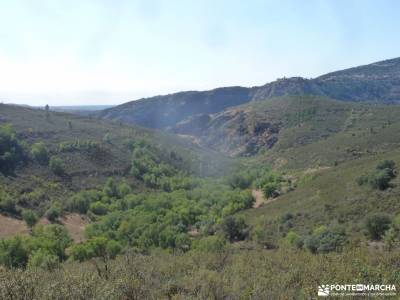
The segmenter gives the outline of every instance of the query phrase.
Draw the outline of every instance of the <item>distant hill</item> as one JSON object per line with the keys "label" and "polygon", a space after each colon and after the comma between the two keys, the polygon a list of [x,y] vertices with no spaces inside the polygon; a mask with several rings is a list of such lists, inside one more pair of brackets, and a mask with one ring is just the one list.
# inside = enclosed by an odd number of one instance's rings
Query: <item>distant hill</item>
{"label": "distant hill", "polygon": [[60,112],[72,113],[82,115],[93,115],[97,113],[102,110],[114,107],[113,105],[75,105],[71,106],[52,106],[49,108],[53,111]]}
{"label": "distant hill", "polygon": [[167,128],[172,126],[186,118],[199,113],[213,113],[221,111],[228,107],[242,104],[248,102],[251,98],[251,89],[240,87],[227,87],[225,88],[219,88],[214,90],[201,92],[193,91],[183,92],[162,96],[157,96],[130,102],[105,110],[99,113],[99,118],[117,120],[127,123],[136,124],[146,127],[153,128]]}
{"label": "distant hill", "polygon": [[220,112],[227,108],[254,101],[260,101],[275,97],[290,95],[311,95],[324,96],[334,99],[345,101],[364,101],[391,104],[400,102],[400,58],[396,58],[327,74],[313,79],[308,79],[297,77],[279,79],[263,86],[250,88],[240,87],[232,87],[220,88],[209,91],[196,91],[182,92],[163,96],[159,96],[132,101],[112,108],[106,109],[97,114],[100,118],[116,120],[128,123],[135,124],[151,128],[169,129],[185,119],[194,117],[199,114],[207,114]]}

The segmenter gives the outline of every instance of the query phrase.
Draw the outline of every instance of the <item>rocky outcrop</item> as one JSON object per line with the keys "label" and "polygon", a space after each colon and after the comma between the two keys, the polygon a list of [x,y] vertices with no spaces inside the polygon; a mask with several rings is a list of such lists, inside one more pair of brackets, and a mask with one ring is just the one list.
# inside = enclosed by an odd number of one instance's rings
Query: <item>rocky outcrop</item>
{"label": "rocky outcrop", "polygon": [[185,120],[172,129],[172,131],[179,134],[195,136],[197,140],[203,147],[207,147],[222,152],[226,153],[232,156],[247,156],[254,155],[262,149],[270,149],[277,141],[280,128],[280,123],[265,121],[255,122],[250,111],[239,109],[229,109],[224,112],[210,115],[200,115],[196,117]]}

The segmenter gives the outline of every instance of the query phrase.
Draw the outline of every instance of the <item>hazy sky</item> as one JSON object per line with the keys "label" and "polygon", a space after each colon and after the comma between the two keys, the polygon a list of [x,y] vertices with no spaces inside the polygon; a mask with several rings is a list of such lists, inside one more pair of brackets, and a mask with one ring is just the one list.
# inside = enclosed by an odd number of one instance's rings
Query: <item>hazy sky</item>
{"label": "hazy sky", "polygon": [[241,85],[246,86],[260,85],[284,76],[314,77],[327,72],[399,56],[400,42],[400,1],[368,0],[353,1],[349,0],[316,1],[310,0],[285,1],[217,0],[204,1],[144,0],[131,1],[115,0],[0,0],[0,101],[36,105],[116,104],[142,97],[185,90],[200,90],[223,86]]}

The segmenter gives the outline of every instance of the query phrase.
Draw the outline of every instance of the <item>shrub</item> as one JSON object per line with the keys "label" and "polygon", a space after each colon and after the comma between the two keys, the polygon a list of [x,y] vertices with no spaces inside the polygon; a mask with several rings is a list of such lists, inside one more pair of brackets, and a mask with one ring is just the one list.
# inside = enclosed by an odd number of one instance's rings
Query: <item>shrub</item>
{"label": "shrub", "polygon": [[132,191],[129,185],[124,181],[122,182],[118,185],[118,193],[120,197],[124,197],[132,192]]}
{"label": "shrub", "polygon": [[107,205],[99,201],[98,201],[91,204],[89,210],[95,214],[98,215],[103,215],[107,214],[108,210],[108,209]]}
{"label": "shrub", "polygon": [[40,249],[44,249],[49,253],[57,256],[60,260],[64,260],[66,257],[65,249],[71,245],[72,241],[65,227],[61,225],[55,224],[44,226],[36,226],[33,230],[32,237],[30,241],[30,248],[34,251]]}
{"label": "shrub", "polygon": [[287,243],[292,247],[294,247],[298,249],[300,249],[303,247],[304,241],[302,237],[293,231],[289,231],[285,238]]}
{"label": "shrub", "polygon": [[72,196],[69,201],[69,208],[73,211],[75,211],[82,214],[86,214],[89,208],[91,203],[100,200],[101,196],[102,195],[98,192],[94,190],[90,190],[86,191],[81,191]]}
{"label": "shrub", "polygon": [[289,213],[284,213],[286,214],[282,215],[281,220],[282,223],[284,223],[292,219],[293,219],[294,215],[293,217],[293,214]]}
{"label": "shrub", "polygon": [[59,144],[59,151],[62,152],[85,152],[89,154],[95,154],[100,150],[100,146],[98,142],[91,140],[76,140],[72,141],[66,141]]}
{"label": "shrub", "polygon": [[389,229],[391,222],[391,221],[390,217],[386,214],[381,213],[377,213],[368,216],[365,221],[365,227],[367,231],[367,236],[372,239],[375,240],[380,240],[385,232],[385,231]]}
{"label": "shrub", "polygon": [[341,226],[337,225],[329,228],[324,226],[316,229],[313,234],[306,238],[305,243],[304,243],[306,247],[310,252],[315,253],[324,253],[334,251],[341,251],[344,245],[347,240],[345,229]]}
{"label": "shrub", "polygon": [[39,164],[46,165],[48,164],[49,160],[49,154],[47,149],[44,143],[43,142],[39,142],[32,145],[31,152],[31,154],[34,160],[36,160]]}
{"label": "shrub", "polygon": [[269,198],[270,197],[275,197],[279,195],[279,187],[278,183],[274,182],[268,182],[263,186],[262,190],[265,196],[265,197]]}
{"label": "shrub", "polygon": [[394,161],[390,160],[384,160],[378,164],[375,170],[368,175],[364,175],[357,178],[356,181],[359,185],[363,185],[369,183],[371,187],[375,189],[384,190],[390,187],[390,182],[395,176],[396,178],[396,173],[394,169],[395,165]]}
{"label": "shrub", "polygon": [[221,225],[221,229],[226,238],[230,241],[239,241],[243,240],[248,237],[249,230],[248,226],[245,222],[243,218],[236,218],[231,216],[227,216],[222,222]]}
{"label": "shrub", "polygon": [[22,213],[22,217],[25,222],[26,222],[27,226],[31,228],[36,224],[38,220],[38,215],[37,217],[36,213],[31,210],[24,210]]}
{"label": "shrub", "polygon": [[51,206],[46,212],[45,215],[47,219],[51,222],[55,222],[60,216],[61,212],[61,210],[60,208],[55,206]]}
{"label": "shrub", "polygon": [[205,252],[220,252],[224,250],[225,248],[226,243],[225,239],[224,239],[219,236],[208,236],[203,238],[202,238],[194,242],[193,249],[198,251]]}
{"label": "shrub", "polygon": [[60,159],[55,157],[51,157],[49,165],[52,172],[56,175],[60,176],[64,174],[65,172],[65,167],[63,161]]}
{"label": "shrub", "polygon": [[371,174],[369,178],[369,182],[372,188],[376,189],[383,190],[387,189],[390,185],[389,183],[393,177],[392,176],[392,170],[388,169],[381,169],[383,170],[378,170],[372,174]]}
{"label": "shrub", "polygon": [[379,170],[388,169],[394,170],[395,166],[395,162],[392,160],[385,160],[381,162],[377,165],[376,169],[381,169]]}
{"label": "shrub", "polygon": [[118,187],[117,186],[113,178],[108,178],[105,185],[103,189],[103,193],[109,197],[118,197],[119,195]]}
{"label": "shrub", "polygon": [[229,185],[233,188],[237,188],[244,189],[249,188],[252,182],[252,181],[251,177],[249,175],[245,173],[235,173],[230,176],[229,176],[227,180]]}
{"label": "shrub", "polygon": [[103,137],[103,142],[109,144],[111,144],[111,135],[108,133],[106,133]]}
{"label": "shrub", "polygon": [[5,266],[9,268],[18,268],[25,267],[28,261],[28,257],[29,253],[27,248],[27,244],[23,238],[17,236],[12,238],[4,239],[0,239],[0,264]]}
{"label": "shrub", "polygon": [[47,251],[43,249],[39,249],[34,252],[30,254],[28,262],[28,268],[40,268],[49,271],[51,271],[55,269],[59,266],[59,259],[56,255],[52,254]]}
{"label": "shrub", "polygon": [[110,259],[114,258],[121,252],[122,248],[121,244],[114,240],[109,240],[103,237],[97,237],[88,240],[84,243],[75,245],[71,247],[71,257],[73,260],[82,261],[92,258],[96,257],[100,257],[104,259]]}
{"label": "shrub", "polygon": [[272,231],[266,229],[261,226],[257,226],[259,227],[256,227],[253,233],[253,239],[260,245],[264,248],[267,249],[273,249],[277,248],[277,243],[276,239],[272,233]]}
{"label": "shrub", "polygon": [[363,175],[359,177],[357,177],[356,181],[359,186],[360,184],[360,186],[365,184],[368,183],[369,179],[367,175]]}
{"label": "shrub", "polygon": [[386,230],[383,236],[383,240],[387,249],[390,251],[391,250],[396,246],[398,246],[400,241],[400,228],[393,226]]}
{"label": "shrub", "polygon": [[13,172],[18,163],[23,162],[26,158],[25,149],[25,145],[17,139],[16,134],[14,130],[10,124],[6,124],[4,125],[0,125],[0,172],[4,173],[8,173]]}
{"label": "shrub", "polygon": [[17,213],[16,206],[16,201],[7,193],[1,189],[0,190],[0,211],[1,211],[13,214]]}

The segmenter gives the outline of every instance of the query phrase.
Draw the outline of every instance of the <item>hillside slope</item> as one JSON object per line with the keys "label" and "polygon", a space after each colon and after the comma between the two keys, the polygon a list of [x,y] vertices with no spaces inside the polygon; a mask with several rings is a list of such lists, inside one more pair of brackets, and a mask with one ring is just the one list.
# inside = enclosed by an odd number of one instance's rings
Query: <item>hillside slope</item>
{"label": "hillside slope", "polygon": [[193,91],[183,92],[133,101],[105,110],[99,113],[100,118],[116,120],[151,128],[167,128],[174,125],[178,122],[194,114],[205,113],[214,113],[222,110],[228,107],[248,102],[251,98],[249,89],[241,87],[226,87],[208,91],[201,92]]}
{"label": "hillside slope", "polygon": [[133,124],[137,124],[145,127],[167,129],[188,118],[193,118],[200,114],[218,113],[227,108],[254,101],[262,101],[270,98],[288,95],[311,95],[324,96],[334,99],[345,101],[363,101],[383,103],[400,103],[400,58],[396,58],[331,73],[312,79],[297,77],[280,79],[262,86],[249,88],[241,87],[233,87],[221,88],[209,91],[197,91],[183,92],[133,101],[99,112],[98,117],[106,119],[111,119]]}
{"label": "hillside slope", "polygon": [[400,178],[395,178],[388,189],[384,190],[374,189],[367,185],[358,185],[358,178],[372,171],[380,162],[390,159],[400,166],[400,153],[398,149],[345,162],[336,166],[317,169],[304,169],[294,174],[298,179],[296,189],[276,198],[272,201],[258,208],[249,209],[241,213],[252,226],[262,226],[265,231],[269,232],[277,239],[291,230],[301,235],[305,235],[322,225],[339,224],[346,226],[351,234],[363,240],[365,224],[365,217],[371,214],[382,213],[394,216],[400,212]]}
{"label": "hillside slope", "polygon": [[316,96],[286,96],[234,107],[219,113],[210,115],[203,115],[178,124],[174,129],[176,133],[195,136],[199,143],[207,147],[236,156],[250,156],[259,154],[255,159],[265,159],[277,165],[295,166],[304,167],[322,164],[330,164],[390,149],[393,149],[399,145],[400,139],[396,132],[400,127],[400,107],[396,106],[350,103],[346,103]]}
{"label": "hillside slope", "polygon": [[[199,176],[207,176],[226,171],[225,167],[229,168],[231,162],[220,154],[200,148],[189,141],[167,133],[161,133],[143,128],[127,126],[120,123],[113,123],[64,113],[52,112],[47,113],[43,110],[0,104],[0,202],[4,201],[2,191],[10,192],[21,206],[33,208],[43,214],[53,200],[62,203],[74,192],[103,186],[108,178],[112,177],[118,180],[124,179],[131,185],[140,190],[145,188],[142,182],[134,178],[131,173],[132,161],[132,148],[135,143],[152,149],[155,160],[159,163],[166,163],[177,170]],[[39,145],[47,151],[46,159],[41,162],[34,158],[32,152],[35,145]],[[24,151],[24,157],[10,156],[9,153],[16,152],[16,146]],[[60,162],[61,171],[57,171],[51,164],[52,159]],[[9,156],[16,162],[9,168],[5,168]],[[11,146],[7,136],[19,142]]]}

